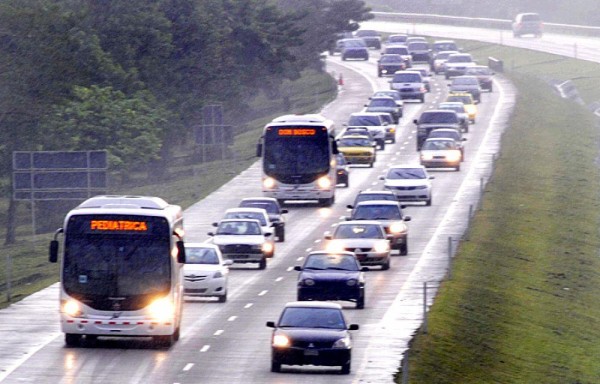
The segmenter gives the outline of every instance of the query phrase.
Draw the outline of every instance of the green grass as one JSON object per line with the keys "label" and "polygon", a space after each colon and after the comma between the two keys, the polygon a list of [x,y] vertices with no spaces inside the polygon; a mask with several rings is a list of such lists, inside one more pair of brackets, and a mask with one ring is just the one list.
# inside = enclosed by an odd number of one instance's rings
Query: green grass
{"label": "green grass", "polygon": [[[256,160],[255,151],[257,141],[265,124],[278,115],[290,113],[309,113],[318,112],[322,106],[335,98],[337,91],[336,81],[326,73],[306,72],[300,80],[283,84],[282,88],[288,92],[290,110],[284,109],[285,103],[280,99],[275,99],[259,93],[252,102],[252,115],[256,118],[238,127],[234,143],[226,152],[226,160],[205,162],[192,165],[179,165],[171,167],[168,172],[179,175],[168,180],[154,180],[145,173],[131,175],[131,186],[121,186],[108,192],[117,194],[121,193],[159,196],[170,202],[186,208],[208,195],[230,180]],[[5,245],[0,246],[0,309],[10,304],[7,298],[7,276],[10,269],[11,302],[17,301],[58,281],[59,272],[57,264],[48,263],[48,245],[53,235],[47,234],[32,236],[31,217],[28,204],[19,203],[18,212],[17,243],[9,246]],[[4,235],[8,203],[8,199],[0,199],[0,232]],[[182,150],[186,152],[193,150],[188,146]]]}
{"label": "green grass", "polygon": [[[479,47],[471,42],[466,48],[481,57],[494,56],[510,62],[508,75],[519,90],[517,105],[509,128],[503,137],[502,152],[493,179],[486,187],[482,209],[476,214],[468,241],[461,243],[455,259],[452,280],[444,282],[429,314],[428,333],[417,335],[413,341],[409,361],[409,383],[600,383],[600,262],[599,253],[600,174],[597,165],[599,137],[598,123],[586,109],[556,96],[547,82],[549,78],[570,78],[575,73],[600,73],[600,65],[504,47]],[[600,98],[598,87],[589,86],[582,90],[585,99],[592,101]]]}

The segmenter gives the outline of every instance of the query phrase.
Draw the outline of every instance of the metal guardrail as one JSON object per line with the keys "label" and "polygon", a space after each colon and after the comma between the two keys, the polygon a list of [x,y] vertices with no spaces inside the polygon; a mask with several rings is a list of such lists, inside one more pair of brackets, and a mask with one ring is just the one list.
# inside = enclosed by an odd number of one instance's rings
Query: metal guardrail
{"label": "metal guardrail", "polygon": [[[392,21],[400,21],[410,23],[422,23],[441,24],[465,26],[492,29],[502,29],[511,30],[512,20],[488,18],[478,18],[428,14],[402,13],[380,12],[371,12],[377,20],[383,21],[387,20]],[[600,36],[600,27],[544,22],[544,32],[585,35],[590,36]]]}

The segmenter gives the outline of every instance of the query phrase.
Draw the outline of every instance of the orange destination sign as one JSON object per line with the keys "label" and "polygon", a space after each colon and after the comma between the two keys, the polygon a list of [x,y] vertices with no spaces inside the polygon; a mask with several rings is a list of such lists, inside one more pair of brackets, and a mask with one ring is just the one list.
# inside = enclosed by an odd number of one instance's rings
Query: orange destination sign
{"label": "orange destination sign", "polygon": [[100,231],[148,231],[147,223],[143,221],[112,220],[90,220],[90,229]]}
{"label": "orange destination sign", "polygon": [[280,136],[314,136],[316,133],[316,129],[310,128],[291,128],[287,129],[279,129],[278,132]]}

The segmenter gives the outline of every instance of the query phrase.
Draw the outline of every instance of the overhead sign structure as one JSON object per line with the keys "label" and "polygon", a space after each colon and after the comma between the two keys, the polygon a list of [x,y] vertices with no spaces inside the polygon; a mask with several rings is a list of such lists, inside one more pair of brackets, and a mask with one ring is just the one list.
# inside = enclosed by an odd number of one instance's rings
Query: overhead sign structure
{"label": "overhead sign structure", "polygon": [[13,196],[14,200],[40,201],[45,200],[78,200],[85,199],[98,194],[105,194],[107,190],[107,171],[108,167],[107,150],[97,151],[72,151],[68,152],[46,151],[29,152],[21,151],[13,152]]}
{"label": "overhead sign structure", "polygon": [[[220,154],[220,160],[226,157],[226,150],[227,146],[233,144],[233,126],[223,124],[223,110],[222,105],[207,105],[202,108],[202,124],[195,127],[195,140],[196,144],[200,149],[202,156],[202,162],[207,161],[207,159],[214,159],[215,154]],[[211,147],[215,147],[217,151],[210,151]]]}

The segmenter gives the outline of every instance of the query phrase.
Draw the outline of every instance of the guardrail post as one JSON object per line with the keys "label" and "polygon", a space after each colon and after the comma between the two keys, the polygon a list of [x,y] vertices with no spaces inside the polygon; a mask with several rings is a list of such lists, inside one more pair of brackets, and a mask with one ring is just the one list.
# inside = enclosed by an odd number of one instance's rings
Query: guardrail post
{"label": "guardrail post", "polygon": [[448,237],[448,247],[447,251],[448,259],[448,279],[451,280],[452,278],[452,237]]}
{"label": "guardrail post", "polygon": [[426,280],[423,284],[423,333],[426,334],[428,333],[427,309],[427,283]]}
{"label": "guardrail post", "polygon": [[404,384],[408,384],[409,380],[409,366],[408,362],[409,358],[409,350],[406,350],[405,355],[402,361],[402,376],[401,383]]}

